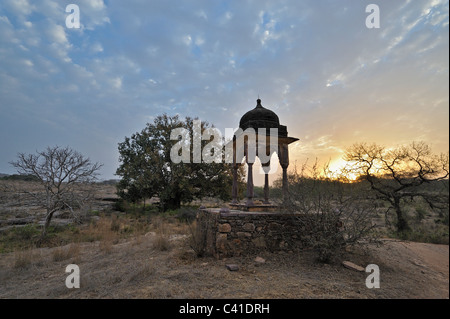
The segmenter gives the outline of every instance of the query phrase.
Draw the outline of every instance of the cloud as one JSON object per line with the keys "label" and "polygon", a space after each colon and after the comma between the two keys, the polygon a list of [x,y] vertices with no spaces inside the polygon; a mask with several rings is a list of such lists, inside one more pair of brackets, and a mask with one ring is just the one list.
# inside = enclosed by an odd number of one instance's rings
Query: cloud
{"label": "cloud", "polygon": [[108,9],[103,0],[80,0],[76,2],[80,9],[80,22],[83,30],[93,31],[97,28],[111,23],[110,19],[108,15]]}
{"label": "cloud", "polygon": [[48,34],[51,40],[59,44],[64,44],[62,45],[68,44],[68,42],[65,31],[64,27],[60,25],[53,25],[49,27]]}
{"label": "cloud", "polygon": [[121,89],[122,87],[122,79],[120,77],[116,77],[118,78],[111,79],[111,83],[113,87],[117,89]]}
{"label": "cloud", "polygon": [[21,20],[24,20],[27,16],[31,14],[35,8],[35,7],[30,1],[26,0],[6,0],[4,4],[6,8],[7,8],[12,11],[11,12],[15,14],[15,16]]}
{"label": "cloud", "polygon": [[94,53],[99,53],[104,51],[103,46],[99,43],[98,42],[93,44],[92,43],[91,50]]}

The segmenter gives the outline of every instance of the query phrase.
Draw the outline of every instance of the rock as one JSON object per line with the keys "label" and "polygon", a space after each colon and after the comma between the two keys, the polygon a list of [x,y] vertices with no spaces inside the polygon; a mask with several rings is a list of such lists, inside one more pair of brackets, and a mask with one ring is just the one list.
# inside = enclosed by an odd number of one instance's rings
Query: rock
{"label": "rock", "polygon": [[218,229],[219,232],[222,233],[229,233],[231,230],[231,225],[229,223],[225,223],[223,224],[219,224]]}
{"label": "rock", "polygon": [[144,237],[151,237],[156,236],[156,233],[154,232],[149,232],[145,234]]}
{"label": "rock", "polygon": [[252,236],[251,233],[247,232],[237,232],[236,234],[239,238],[250,237]]}
{"label": "rock", "polygon": [[343,261],[342,264],[345,267],[349,269],[361,272],[365,271],[365,268],[364,268],[349,261]]}
{"label": "rock", "polygon": [[266,262],[264,258],[257,256],[259,257],[256,257],[254,261],[259,264],[262,264]]}
{"label": "rock", "polygon": [[255,227],[253,223],[246,223],[245,225],[244,223],[243,230],[245,230],[247,232],[253,232],[255,229]]}
{"label": "rock", "polygon": [[218,234],[216,238],[216,248],[220,251],[224,251],[226,250],[227,240],[227,234]]}
{"label": "rock", "polygon": [[238,271],[239,269],[238,265],[234,264],[227,264],[226,267],[229,271]]}
{"label": "rock", "polygon": [[261,236],[261,237],[254,238],[252,241],[252,243],[256,246],[254,247],[261,248],[265,248],[266,246],[266,245],[264,237]]}

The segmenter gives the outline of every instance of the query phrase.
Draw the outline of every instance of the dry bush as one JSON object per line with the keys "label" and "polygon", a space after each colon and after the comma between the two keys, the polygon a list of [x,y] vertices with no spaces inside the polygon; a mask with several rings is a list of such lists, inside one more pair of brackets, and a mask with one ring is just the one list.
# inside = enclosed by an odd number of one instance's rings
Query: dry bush
{"label": "dry bush", "polygon": [[289,211],[296,211],[303,214],[298,219],[307,233],[305,237],[307,245],[315,249],[318,255],[318,260],[322,262],[329,262],[341,256],[348,247],[357,245],[364,248],[371,242],[379,242],[377,238],[378,234],[374,231],[377,226],[372,220],[378,215],[371,199],[367,197],[367,193],[360,185],[344,182],[338,179],[332,179],[327,176],[328,169],[326,165],[321,173],[317,170],[317,161],[310,169],[305,163],[300,172],[295,172],[290,178],[290,199],[285,208]]}

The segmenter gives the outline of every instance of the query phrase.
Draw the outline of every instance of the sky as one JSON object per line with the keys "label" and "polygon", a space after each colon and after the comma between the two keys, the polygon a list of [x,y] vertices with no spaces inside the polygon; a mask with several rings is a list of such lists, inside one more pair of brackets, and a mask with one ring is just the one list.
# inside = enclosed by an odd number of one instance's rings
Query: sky
{"label": "sky", "polygon": [[[260,96],[263,106],[276,112],[282,125],[286,125],[290,135],[300,140],[290,145],[290,169],[307,161],[329,162],[336,168],[345,150],[354,143],[365,142],[393,147],[417,141],[426,141],[437,154],[449,150],[449,2],[442,0],[330,0],[241,0],[237,1],[203,0],[174,1],[116,0],[0,0],[0,173],[16,173],[8,162],[15,159],[18,152],[32,153],[53,145],[69,146],[103,165],[101,179],[119,178],[114,175],[119,164],[118,143],[142,129],[158,115],[164,114],[197,117],[212,124],[224,132],[226,128],[237,128],[241,116],[256,106],[256,99]],[[80,10],[80,28],[68,28],[66,6],[75,3]],[[368,4],[379,5],[380,28],[367,28]],[[255,185],[262,183],[257,175]]]}

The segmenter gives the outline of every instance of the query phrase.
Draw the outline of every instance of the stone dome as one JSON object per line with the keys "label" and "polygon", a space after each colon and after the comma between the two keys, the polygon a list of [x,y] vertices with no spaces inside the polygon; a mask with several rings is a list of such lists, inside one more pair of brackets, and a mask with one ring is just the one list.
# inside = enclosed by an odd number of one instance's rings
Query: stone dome
{"label": "stone dome", "polygon": [[257,98],[257,104],[255,108],[249,111],[243,115],[240,121],[239,126],[242,130],[246,130],[248,128],[252,128],[256,130],[259,128],[279,128],[280,124],[278,116],[272,111],[263,107],[261,104],[261,100]]}

